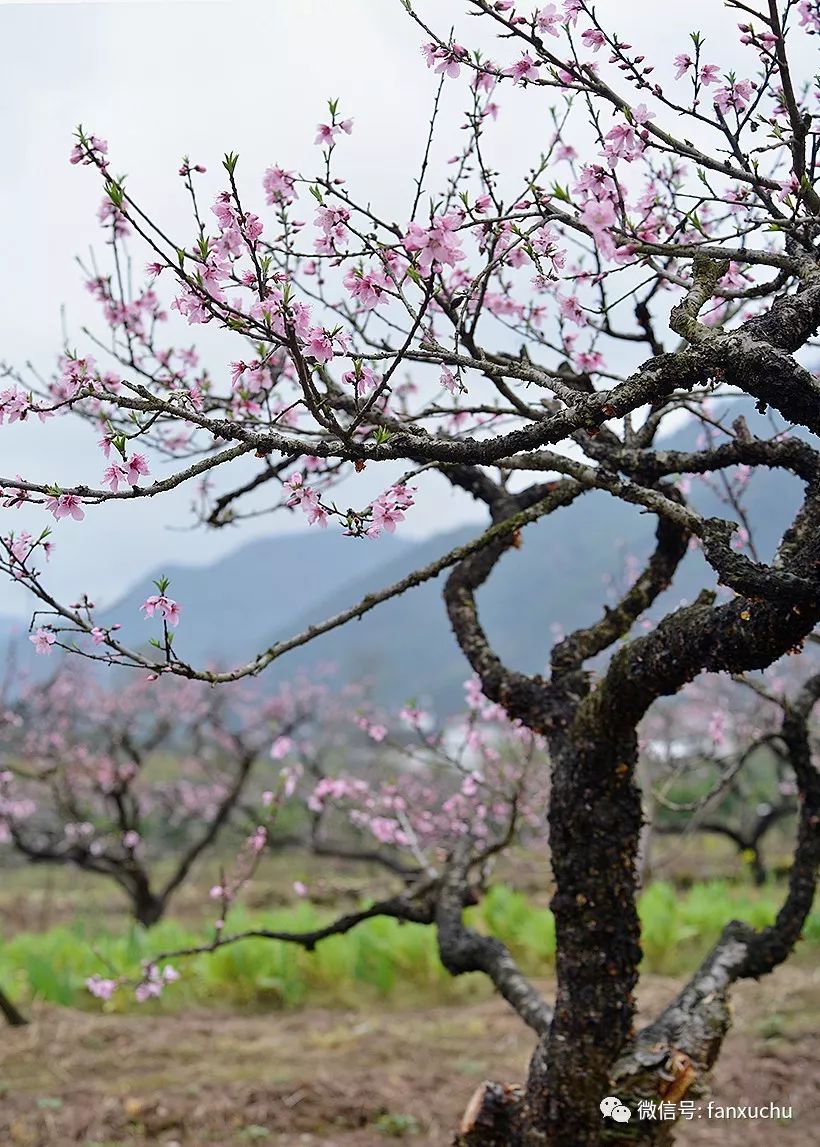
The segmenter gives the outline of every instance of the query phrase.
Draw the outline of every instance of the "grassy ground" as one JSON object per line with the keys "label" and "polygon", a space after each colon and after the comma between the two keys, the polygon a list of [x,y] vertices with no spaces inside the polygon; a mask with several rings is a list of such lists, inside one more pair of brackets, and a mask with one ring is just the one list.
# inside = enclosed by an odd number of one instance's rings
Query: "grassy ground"
{"label": "grassy ground", "polygon": [[[0,1143],[14,1147],[124,1147],[271,1144],[293,1147],[372,1147],[398,1140],[413,1145],[445,1145],[473,1088],[485,1077],[520,1081],[532,1046],[530,1034],[500,1000],[492,999],[470,1005],[385,1011],[316,1009],[260,1016],[194,1010],[179,1016],[102,1016],[40,1006],[31,1028],[5,1033],[0,1050]],[[735,1024],[716,1075],[715,1098],[722,1104],[777,1102],[795,1107],[795,1119],[784,1123],[702,1120],[681,1125],[680,1142],[691,1147],[807,1147],[816,1144],[820,1105],[816,1082],[820,1066],[816,1019],[820,1008],[820,978],[805,955],[761,985],[741,984],[735,996]],[[675,990],[675,980],[651,975],[642,986],[641,1005],[653,1014]]]}
{"label": "grassy ground", "polygon": [[[217,872],[203,871],[175,904],[171,920],[148,934],[132,929],[118,893],[106,883],[65,871],[18,869],[0,881],[0,981],[34,1018],[28,1029],[0,1031],[0,1147],[203,1147],[254,1143],[330,1147],[377,1147],[392,1140],[445,1146],[472,1090],[484,1077],[521,1081],[532,1046],[532,1037],[479,976],[450,979],[440,968],[431,931],[378,920],[312,954],[259,941],[194,961],[161,1003],[136,1008],[129,993],[104,1006],[85,992],[84,977],[113,963],[126,972],[165,945],[202,938],[213,913],[206,893]],[[679,1142],[697,1147],[805,1147],[817,1143],[820,997],[820,916],[814,914],[796,958],[761,984],[741,983],[735,994],[735,1021],[716,1074],[715,1099],[722,1104],[792,1104],[796,1118],[786,1123],[699,1120],[681,1124]],[[757,891],[747,881],[696,882],[705,872],[738,873],[732,853],[683,840],[662,861],[676,883],[656,882],[642,900],[645,962],[640,1002],[646,1016],[657,1013],[730,917],[739,916],[759,926],[771,919],[784,891],[776,884]],[[268,858],[234,924],[306,925],[384,891],[383,876],[338,864],[332,871],[299,854]],[[509,858],[500,874],[523,891],[496,890],[473,916],[473,923],[504,938],[549,996],[554,942],[541,861],[522,853]],[[309,884],[311,904],[294,898],[293,880]]]}
{"label": "grassy ground", "polygon": [[[328,938],[313,953],[291,945],[256,938],[178,963],[183,976],[151,1011],[164,1011],[204,1005],[271,1010],[328,1005],[343,1007],[382,1003],[401,1007],[410,1000],[430,1004],[486,998],[490,986],[481,975],[451,979],[439,962],[433,929],[374,918],[345,935]],[[19,932],[0,944],[0,985],[24,1003],[37,999],[69,1006],[97,1009],[103,1006],[89,995],[84,983],[89,975],[138,977],[142,962],[152,961],[161,953],[199,945],[210,935],[208,916],[202,916],[198,926],[168,920],[148,931],[127,922],[93,915],[40,932]],[[654,882],[640,899],[645,972],[673,974],[695,967],[732,916],[760,927],[773,920],[784,891],[775,884],[761,889],[716,880],[680,890],[665,882]],[[472,926],[503,939],[528,975],[543,976],[552,974],[555,943],[553,919],[549,911],[507,886],[496,886],[467,917]],[[301,901],[276,909],[235,910],[228,931],[256,929],[311,931],[333,917],[340,909]],[[124,990],[105,1006],[108,1010],[140,1010],[131,990]],[[815,915],[803,930],[806,947],[820,948],[820,915]]]}

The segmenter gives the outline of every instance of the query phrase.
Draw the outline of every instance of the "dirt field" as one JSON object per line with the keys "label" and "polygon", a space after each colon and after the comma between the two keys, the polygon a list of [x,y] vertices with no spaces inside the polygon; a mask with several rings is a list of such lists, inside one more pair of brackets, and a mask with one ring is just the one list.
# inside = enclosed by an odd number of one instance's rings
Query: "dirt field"
{"label": "dirt field", "polygon": [[[113,1147],[117,1145],[238,1146],[251,1143],[321,1147],[362,1147],[397,1142],[444,1145],[474,1086],[484,1078],[521,1080],[532,1044],[528,1033],[500,1001],[492,1000],[466,1011],[452,1007],[384,1014],[316,1011],[248,1017],[210,1012],[163,1017],[102,1017],[51,1008],[40,1010],[30,1028],[3,1032],[0,1050],[0,1143],[17,1147]],[[761,985],[743,984],[735,994],[736,1024],[715,1079],[714,1098],[722,1104],[778,1102],[795,1108],[791,1123],[702,1120],[681,1124],[680,1143],[732,1147],[809,1147],[820,1142],[820,1036],[820,973],[806,965],[784,968]],[[652,1011],[672,993],[675,982],[655,976],[646,984],[641,1002]]]}

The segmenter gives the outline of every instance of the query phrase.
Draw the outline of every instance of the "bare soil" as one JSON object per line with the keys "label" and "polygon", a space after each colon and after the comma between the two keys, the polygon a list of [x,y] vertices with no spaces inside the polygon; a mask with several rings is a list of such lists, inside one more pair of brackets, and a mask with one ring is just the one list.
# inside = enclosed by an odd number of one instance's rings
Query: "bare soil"
{"label": "bare soil", "polygon": [[[248,1016],[210,1011],[170,1016],[100,1016],[51,1007],[39,1009],[28,1029],[0,1031],[0,1143],[5,1147],[105,1147],[147,1145],[190,1147],[251,1144],[324,1147],[375,1147],[399,1140],[411,1145],[446,1145],[472,1090],[483,1079],[522,1080],[533,1043],[529,1033],[499,999],[468,1007],[440,1007],[384,1013],[321,1010]],[[791,1121],[694,1120],[680,1124],[679,1142],[690,1147],[808,1147],[820,1144],[820,973],[805,963],[784,967],[762,984],[741,984],[735,995],[735,1023],[716,1073],[712,1097],[722,1105],[778,1103],[795,1109]],[[640,1000],[647,1014],[656,1011],[676,988],[675,980],[649,977]]]}

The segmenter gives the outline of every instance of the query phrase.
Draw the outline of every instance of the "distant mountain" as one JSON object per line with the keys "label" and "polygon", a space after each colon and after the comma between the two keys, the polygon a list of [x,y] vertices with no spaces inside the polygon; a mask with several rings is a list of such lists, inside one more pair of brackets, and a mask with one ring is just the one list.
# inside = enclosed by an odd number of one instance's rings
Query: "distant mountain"
{"label": "distant mountain", "polygon": [[[551,643],[551,624],[570,625],[579,624],[595,605],[599,608],[603,590],[602,579],[613,546],[643,549],[644,523],[625,506],[612,501],[604,508],[600,495],[594,495],[524,530],[522,548],[506,554],[478,599],[482,621],[501,656],[512,665],[530,672],[544,667]],[[458,706],[469,671],[451,632],[442,599],[444,575],[380,606],[358,621],[323,636],[283,659],[282,672],[290,672],[319,660],[335,663],[344,674],[365,674],[375,681],[377,694],[386,700],[402,701],[412,697],[448,710]],[[297,632],[320,617],[332,616],[361,597],[375,585],[387,585],[477,535],[478,527],[435,536],[413,546],[413,551],[378,569],[377,573],[325,596],[310,613],[295,619],[290,632]],[[267,642],[287,635],[283,630],[272,628]]]}
{"label": "distant mountain", "polygon": [[[179,653],[196,664],[216,661],[223,666],[237,666],[274,642],[335,614],[480,533],[479,525],[413,542],[385,535],[375,543],[320,530],[253,541],[210,566],[162,568],[185,611],[177,636]],[[556,629],[567,630],[595,620],[624,580],[627,557],[645,558],[653,546],[654,518],[599,491],[523,530],[521,548],[507,553],[478,597],[482,622],[501,657],[510,665],[531,673],[545,667]],[[468,667],[453,638],[441,598],[443,575],[290,653],[267,671],[272,682],[322,662],[334,662],[341,677],[369,676],[379,699],[394,703],[413,698],[447,712],[459,707]],[[801,485],[788,475],[774,471],[754,476],[744,500],[762,559],[769,558],[798,501]],[[140,645],[154,631],[139,615],[139,606],[150,591],[150,577],[128,592],[104,617],[105,624],[120,622],[125,639]],[[692,600],[701,587],[714,585],[714,576],[697,551],[690,553],[657,608],[675,607],[681,599]],[[695,482],[690,496],[703,513],[736,517],[706,485]],[[699,431],[687,425],[665,444],[671,449],[692,449]],[[746,415],[751,429],[770,433],[753,415]]]}
{"label": "distant mountain", "polygon": [[[293,617],[304,615],[332,587],[365,578],[374,565],[372,545],[366,540],[357,542],[332,531],[313,531],[254,540],[209,566],[163,566],[131,589],[102,616],[103,624],[121,623],[123,638],[140,645],[156,632],[138,611],[148,594],[155,592],[152,582],[161,575],[170,579],[169,595],[184,604],[184,621],[177,638],[182,656],[198,664],[216,661],[223,665],[236,665],[261,648],[272,629],[289,631]],[[413,547],[412,543],[389,535],[379,541],[384,561]]]}
{"label": "distant mountain", "polygon": [[[530,673],[545,668],[556,629],[566,630],[595,621],[617,587],[607,588],[608,577],[623,585],[628,557],[646,558],[654,542],[655,518],[602,492],[594,492],[522,531],[522,547],[506,554],[478,596],[481,621],[500,656],[508,665]],[[384,604],[357,621],[323,636],[286,656],[271,672],[277,677],[325,660],[336,664],[343,675],[372,676],[377,694],[386,701],[402,701],[412,697],[448,711],[459,706],[469,668],[451,633],[441,596],[444,575]],[[334,589],[286,627],[271,626],[264,639],[264,646],[343,610],[377,586],[388,585],[478,534],[475,527],[427,538],[388,563],[378,565],[359,580]],[[755,475],[743,500],[762,561],[770,557],[800,499],[801,483],[777,470]],[[701,588],[715,586],[715,575],[697,550],[687,555],[670,589],[658,600],[657,611],[673,608],[683,599],[692,601]],[[736,516],[709,486],[696,482],[689,496],[706,515]],[[671,449],[693,449],[700,430],[687,425],[665,444]],[[764,435],[772,430],[758,415],[746,413],[750,429]]]}

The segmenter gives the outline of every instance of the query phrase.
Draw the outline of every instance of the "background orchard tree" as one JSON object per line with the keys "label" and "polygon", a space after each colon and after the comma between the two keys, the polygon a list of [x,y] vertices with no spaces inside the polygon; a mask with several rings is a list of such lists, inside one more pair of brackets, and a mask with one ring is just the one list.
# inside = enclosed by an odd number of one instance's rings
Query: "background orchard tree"
{"label": "background orchard tree", "polygon": [[[788,706],[788,681],[772,677],[767,687],[756,677],[736,683],[705,677],[683,691],[681,696],[655,708],[643,726],[643,752],[649,791],[648,836],[685,836],[702,833],[728,840],[737,851],[738,858],[756,884],[764,884],[771,870],[763,842],[778,829],[791,835],[791,823],[797,812],[796,791],[787,750],[778,733],[784,705]],[[800,676],[791,672],[791,689],[799,689]],[[649,855],[644,855],[644,866],[652,870]]]}
{"label": "background orchard tree", "polygon": [[[192,481],[202,519],[217,527],[263,509],[302,511],[316,527],[339,526],[361,545],[395,529],[412,509],[419,483],[448,482],[486,506],[489,528],[472,542],[231,669],[217,672],[185,661],[183,609],[161,586],[143,605],[157,626],[154,649],[133,648],[99,623],[90,604],[64,605],[49,592],[40,564],[52,542],[46,533],[6,533],[3,566],[41,601],[31,639],[41,654],[60,647],[158,675],[224,683],[257,674],[283,655],[448,569],[445,597],[451,627],[487,699],[547,742],[551,765],[548,819],[557,941],[557,995],[552,1009],[521,976],[502,944],[466,930],[460,917],[485,850],[466,833],[441,869],[405,891],[395,914],[435,925],[448,968],[483,970],[535,1031],[537,1043],[523,1089],[486,1084],[464,1118],[462,1143],[576,1147],[603,1142],[669,1142],[671,1124],[646,1120],[628,1130],[602,1121],[599,1100],[614,1090],[634,1107],[639,1098],[679,1098],[704,1085],[729,1022],[728,996],[736,979],[764,975],[789,956],[812,905],[820,846],[820,782],[807,731],[820,680],[812,676],[785,709],[780,729],[798,790],[799,818],[789,890],[775,924],[761,931],[734,921],[676,1000],[646,1029],[633,1028],[641,940],[636,904],[641,797],[636,780],[639,724],[658,698],[674,694],[703,672],[738,674],[766,668],[805,642],[820,619],[820,387],[800,356],[810,352],[820,319],[817,84],[802,60],[820,26],[817,0],[770,0],[759,8],[730,0],[727,28],[738,15],[741,54],[692,33],[674,59],[649,59],[583,0],[532,8],[506,0],[466,0],[468,19],[450,36],[410,0],[402,0],[428,66],[441,77],[427,143],[404,218],[385,218],[366,188],[349,187],[342,174],[355,123],[342,103],[332,100],[316,134],[320,170],[306,177],[274,164],[265,175],[261,213],[232,153],[219,185],[209,187],[203,164],[185,159],[180,173],[194,213],[191,233],[172,237],[114,168],[105,140],[80,130],[71,161],[95,169],[105,188],[101,215],[111,249],[110,271],[88,273],[109,330],[67,350],[51,382],[10,372],[1,407],[7,422],[69,414],[89,420],[99,436],[101,480],[94,488],[35,473],[2,477],[6,507],[42,508],[70,530],[99,503],[151,497]],[[553,645],[547,672],[529,676],[503,663],[480,621],[476,595],[502,559],[512,565],[526,525],[554,512],[573,529],[573,504],[595,490],[657,518],[656,548],[617,602]],[[689,476],[734,471],[784,469],[803,487],[802,501],[767,560],[749,550],[735,517],[701,515],[686,493]],[[207,370],[186,342],[162,336],[167,300],[190,325],[221,327],[232,365]],[[494,121],[522,113],[538,128],[521,170],[496,171],[492,158]],[[464,126],[443,182],[435,183],[439,109],[453,89],[467,97]],[[690,545],[698,546],[718,582],[686,605],[663,599]],[[703,448],[668,450],[662,436],[684,410],[713,429]],[[126,245],[135,241],[151,260],[145,285],[129,283]],[[357,502],[357,474],[384,473],[381,496]],[[478,29],[496,37],[492,57],[469,46]],[[661,614],[646,630],[635,627],[654,606]],[[153,474],[159,458],[171,463],[164,478]]]}
{"label": "background orchard tree", "polygon": [[171,678],[158,693],[152,680],[128,677],[117,688],[67,664],[46,683],[30,683],[5,704],[0,729],[4,767],[0,775],[0,841],[32,863],[68,866],[112,879],[128,896],[133,917],[148,928],[159,921],[200,858],[217,851],[223,832],[256,831],[262,809],[273,802],[277,782],[291,814],[265,836],[271,851],[297,846],[319,856],[375,865],[412,886],[466,829],[478,841],[533,839],[542,828],[539,812],[545,801],[543,744],[523,724],[510,722],[501,707],[485,702],[475,681],[467,684],[469,707],[464,715],[436,729],[432,716],[409,704],[393,715],[370,702],[366,683],[340,686],[331,680],[296,678],[268,697],[256,683],[240,682],[218,691],[200,683]]}
{"label": "background orchard tree", "polygon": [[[325,754],[312,743],[291,742],[275,789],[263,793],[254,828],[227,875],[210,892],[220,906],[211,939],[199,946],[162,952],[145,965],[135,987],[138,1001],[160,993],[164,981],[159,971],[168,961],[216,951],[254,937],[294,943],[312,951],[321,940],[348,932],[361,922],[378,916],[436,925],[440,958],[452,975],[484,970],[500,992],[533,1026],[546,1022],[547,1009],[500,942],[463,926],[463,907],[478,903],[489,888],[495,858],[514,843],[543,844],[547,775],[543,739],[483,696],[476,680],[467,683],[468,711],[436,729],[429,714],[407,706],[394,719],[360,710],[351,720],[374,744],[369,751],[351,739],[327,738],[333,746],[333,773],[316,763]],[[229,914],[256,873],[266,845],[282,846],[276,822],[286,800],[302,805],[310,823],[309,833],[294,839],[318,855],[378,864],[401,881],[400,890],[309,932],[228,929]],[[91,977],[88,987],[101,999],[132,983],[127,974],[114,978]],[[309,889],[296,882],[297,895],[308,895]]]}
{"label": "background orchard tree", "polygon": [[[395,713],[376,706],[363,697],[361,687],[349,686],[337,694],[327,693],[318,721],[305,733],[279,741],[274,755],[283,761],[281,780],[287,797],[303,810],[306,828],[268,834],[273,849],[295,844],[319,856],[378,865],[413,890],[423,876],[429,876],[462,837],[468,836],[488,859],[514,841],[528,843],[543,839],[543,809],[548,781],[544,742],[519,721],[510,721],[502,707],[487,701],[475,679],[466,683],[466,712],[442,722],[410,703]],[[245,811],[258,823],[258,806]],[[482,889],[489,871],[482,872]]]}
{"label": "background orchard tree", "polygon": [[[158,691],[150,680],[131,677],[115,685],[66,665],[46,683],[31,682],[15,697],[7,699],[0,723],[3,768],[0,772],[0,840],[34,863],[70,866],[112,879],[127,896],[134,919],[148,927],[158,922],[200,858],[216,846],[263,759],[282,751],[315,706],[317,691],[305,684],[303,688],[284,687],[271,697],[246,687],[215,691],[199,683],[175,679]],[[168,875],[156,872],[157,862],[170,853],[174,859]]]}

